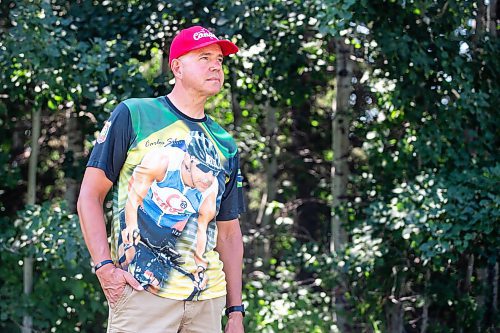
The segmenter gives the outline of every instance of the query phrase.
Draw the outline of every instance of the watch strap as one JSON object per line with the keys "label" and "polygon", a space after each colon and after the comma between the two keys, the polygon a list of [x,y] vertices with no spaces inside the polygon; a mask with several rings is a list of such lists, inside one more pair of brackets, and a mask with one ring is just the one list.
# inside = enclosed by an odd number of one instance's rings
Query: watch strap
{"label": "watch strap", "polygon": [[242,305],[234,306],[227,307],[225,311],[225,315],[228,316],[230,313],[235,312],[241,312],[245,317],[245,309],[243,303]]}

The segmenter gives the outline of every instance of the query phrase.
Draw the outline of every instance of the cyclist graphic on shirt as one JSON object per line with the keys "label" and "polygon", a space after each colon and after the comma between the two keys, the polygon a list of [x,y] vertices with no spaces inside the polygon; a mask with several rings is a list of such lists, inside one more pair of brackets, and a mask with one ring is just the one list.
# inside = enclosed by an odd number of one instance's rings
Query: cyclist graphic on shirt
{"label": "cyclist graphic on shirt", "polygon": [[[171,267],[193,279],[194,289],[193,295],[205,289],[208,280],[205,272],[208,263],[204,256],[207,240],[207,226],[214,219],[219,185],[216,177],[222,169],[218,154],[212,142],[201,132],[191,131],[184,141],[174,141],[174,144],[154,150],[144,156],[143,160],[134,170],[129,186],[129,196],[120,218],[122,227],[120,252],[122,268],[126,269],[130,264],[134,264],[133,275],[148,288],[161,287],[167,278]],[[181,234],[190,217],[197,217],[196,243],[194,252],[195,272],[186,272],[181,267],[181,256],[175,249],[177,239]]]}

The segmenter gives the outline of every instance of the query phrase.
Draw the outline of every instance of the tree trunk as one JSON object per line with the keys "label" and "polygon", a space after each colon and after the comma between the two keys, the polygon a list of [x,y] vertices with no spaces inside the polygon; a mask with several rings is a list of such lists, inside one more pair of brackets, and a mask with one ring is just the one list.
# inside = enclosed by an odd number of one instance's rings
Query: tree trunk
{"label": "tree trunk", "polygon": [[498,283],[498,279],[499,269],[498,262],[494,263],[488,263],[488,267],[487,271],[488,273],[486,284],[483,292],[485,301],[485,310],[484,317],[482,321],[482,330],[489,332],[495,332],[496,325],[498,321],[497,317]]}
{"label": "tree trunk", "polygon": [[344,214],[338,211],[346,201],[346,196],[349,173],[349,165],[348,160],[351,149],[349,139],[349,128],[351,120],[349,105],[349,99],[352,89],[353,62],[350,58],[351,52],[351,47],[339,39],[336,44],[337,46],[337,94],[332,106],[333,111],[332,124],[332,148],[333,152],[332,179],[332,198],[333,196],[331,226],[332,236],[330,246],[332,253],[336,253],[347,242],[347,236],[341,222],[345,218]]}
{"label": "tree trunk", "polygon": [[166,39],[162,48],[161,67],[161,73],[163,77],[167,77],[168,71],[170,70],[169,61],[169,48],[165,46],[167,42]]}
{"label": "tree trunk", "polygon": [[38,141],[40,136],[41,126],[41,110],[32,110],[32,118],[31,141],[31,148],[29,160],[28,179],[28,185],[27,196],[26,200],[28,205],[34,205],[36,202],[37,173],[37,169],[39,150],[40,146]]}
{"label": "tree trunk", "polygon": [[230,88],[231,100],[232,110],[234,121],[233,120],[235,130],[241,127],[242,123],[242,113],[241,108],[239,102],[239,97],[237,89],[237,78],[236,73],[234,70],[230,72]]}
{"label": "tree trunk", "polygon": [[66,169],[65,178],[66,190],[64,196],[68,206],[68,210],[71,212],[76,212],[76,202],[79,190],[79,182],[77,176],[80,172],[78,163],[83,153],[83,144],[82,140],[83,136],[79,127],[77,114],[74,111],[73,106],[66,111],[66,149],[65,160]]}
{"label": "tree trunk", "polygon": [[[34,261],[32,257],[25,257],[23,261],[23,282],[24,286],[23,287],[24,293],[28,296],[30,296],[32,292],[33,282],[33,263]],[[23,316],[23,322],[22,333],[32,333],[32,318],[29,314],[25,312]]]}
{"label": "tree trunk", "polygon": [[271,257],[270,242],[270,238],[267,236],[271,227],[270,224],[273,213],[270,204],[275,200],[277,188],[276,181],[276,177],[278,169],[277,162],[278,151],[277,136],[277,125],[276,110],[267,103],[266,106],[265,119],[265,129],[266,141],[268,142],[266,159],[264,161],[264,170],[266,170],[266,187],[263,191],[263,194],[256,222],[262,236],[258,242],[256,253],[258,258],[262,258],[264,265],[268,264]]}
{"label": "tree trunk", "polygon": [[392,291],[385,309],[387,321],[387,333],[404,333],[404,324],[403,320],[404,316],[403,301],[401,301],[401,295],[404,295],[405,291],[405,286],[406,280],[404,277],[398,278],[399,273],[397,267],[393,267],[391,276],[394,280]]}
{"label": "tree trunk", "polygon": [[[278,171],[277,157],[279,153],[279,149],[277,140],[278,128],[278,124],[276,114],[276,110],[268,105],[267,104],[266,121],[266,137],[268,144],[268,157],[265,164],[267,188],[267,204],[271,203],[276,199],[277,185],[276,178]],[[265,226],[269,224],[273,213],[266,207],[262,222]]]}
{"label": "tree trunk", "polygon": [[497,37],[498,33],[497,26],[500,22],[498,22],[498,10],[497,8],[498,0],[490,0],[489,3],[487,11],[487,20],[486,31],[493,37]]}
{"label": "tree trunk", "polygon": [[[291,205],[295,211],[293,230],[298,241],[303,243],[308,242],[316,242],[325,241],[324,221],[327,221],[330,212],[329,205],[316,198],[314,192],[318,185],[318,180],[313,171],[315,166],[313,158],[314,152],[311,143],[318,139],[311,130],[312,106],[312,100],[307,100],[293,105],[290,115],[292,119],[292,142],[289,150],[291,159],[286,164],[287,173],[293,174],[293,183],[297,185],[296,190],[296,197]],[[301,84],[305,86],[312,84],[306,74],[301,79]],[[302,269],[299,274],[299,278],[306,278],[310,277],[310,273]]]}
{"label": "tree trunk", "polygon": [[492,289],[492,307],[491,305],[492,311],[492,326],[494,327],[496,323],[496,319],[498,314],[498,295],[499,273],[499,265],[498,261],[497,261],[494,266],[493,273],[493,277],[491,285]]}
{"label": "tree trunk", "polygon": [[[471,289],[471,285],[475,264],[475,257],[473,254],[469,254],[467,255],[466,256],[466,261],[467,263],[465,280],[464,281],[463,290],[460,290],[461,293],[470,293]],[[463,327],[461,322],[457,320],[456,327],[457,333],[463,333]]]}
{"label": "tree trunk", "polygon": [[11,7],[9,2],[4,1],[4,3],[0,2],[0,34],[6,34],[8,30],[11,26],[11,23],[9,17],[10,17],[10,13]]}
{"label": "tree trunk", "polygon": [[[477,309],[485,309],[487,303],[487,299],[491,296],[491,290],[488,289],[488,272],[487,268],[477,268],[476,272],[477,278],[477,285],[480,285],[483,292],[476,297]],[[485,327],[484,322],[486,318],[486,313],[484,317],[479,317],[476,324],[476,328],[477,332],[483,332],[482,328]]]}
{"label": "tree trunk", "polygon": [[[36,203],[37,169],[39,150],[39,143],[38,141],[40,136],[41,122],[41,109],[32,109],[32,116],[31,145],[31,151],[29,160],[28,179],[28,188],[26,201],[28,205],[33,205]],[[24,292],[28,297],[31,294],[33,285],[33,257],[25,257],[23,266]],[[32,317],[26,312],[23,317],[23,324],[22,333],[31,333],[32,329]]]}
{"label": "tree trunk", "polygon": [[403,306],[402,302],[395,300],[393,302],[389,303],[386,310],[387,320],[387,333],[404,333],[403,318]]}
{"label": "tree trunk", "polygon": [[479,41],[480,41],[485,32],[488,28],[486,24],[487,9],[484,0],[478,0],[477,3],[477,14],[475,19],[476,21],[475,33],[472,37],[472,44],[474,45],[474,49],[478,48]]}
{"label": "tree trunk", "polygon": [[429,289],[430,275],[430,271],[429,267],[426,271],[424,286],[424,291],[425,293],[424,298],[424,302],[422,314],[422,323],[420,329],[420,333],[426,333],[428,325],[429,318],[429,314],[428,312],[430,305],[431,299],[428,294],[429,292],[428,287]]}
{"label": "tree trunk", "polygon": [[[342,248],[347,241],[347,236],[342,225],[345,220],[345,214],[339,211],[345,203],[349,171],[348,159],[351,149],[349,139],[349,127],[351,120],[349,105],[349,98],[352,91],[352,80],[354,64],[350,58],[352,51],[351,46],[347,45],[340,38],[336,40],[336,53],[337,73],[336,84],[337,90],[335,99],[332,103],[332,141],[333,159],[331,175],[331,188],[333,201],[331,211],[331,228],[330,251],[334,254]],[[345,305],[342,300],[342,296],[346,291],[341,288],[334,288],[333,293],[333,317],[340,332],[346,332],[347,328],[347,324],[344,316],[345,310]]]}
{"label": "tree trunk", "polygon": [[[499,263],[497,259],[490,273],[491,278],[490,281],[490,287],[492,291],[491,300],[491,332],[496,331],[496,326],[498,314],[498,296],[499,274]],[[500,23],[498,13],[499,15],[498,0],[490,0],[487,10],[487,24],[486,29],[491,38],[496,38],[500,32],[496,28]]]}
{"label": "tree trunk", "polygon": [[467,270],[465,282],[465,292],[469,292],[471,288],[471,284],[474,268],[474,264],[475,258],[473,254],[471,254],[467,256]]}

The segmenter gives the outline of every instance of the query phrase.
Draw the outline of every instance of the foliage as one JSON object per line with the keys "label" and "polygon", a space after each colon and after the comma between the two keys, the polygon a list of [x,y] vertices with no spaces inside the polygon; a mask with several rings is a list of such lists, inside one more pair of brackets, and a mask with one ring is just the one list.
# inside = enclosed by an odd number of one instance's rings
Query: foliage
{"label": "foliage", "polygon": [[423,316],[428,322],[427,330],[432,332],[487,331],[498,325],[488,306],[494,301],[488,291],[488,280],[494,277],[494,267],[497,262],[498,234],[494,226],[498,220],[498,139],[494,118],[498,98],[495,93],[498,70],[498,40],[470,25],[471,19],[480,24],[483,19],[475,3],[463,1],[433,2],[418,1],[412,2],[387,1],[380,3],[361,1],[365,10],[354,13],[355,24],[344,32],[357,49],[356,54],[366,60],[360,66],[363,71],[358,77],[369,89],[355,89],[354,110],[359,110],[352,125],[354,150],[361,158],[354,159],[351,194],[353,198],[346,210],[352,223],[346,225],[353,240],[338,259],[339,277],[348,283],[348,303],[355,311],[352,325],[362,330],[398,331],[394,314],[402,315],[405,331],[421,330]]}
{"label": "foliage", "polygon": [[[327,262],[332,263],[320,251],[317,244],[311,243],[303,245],[292,239],[288,242],[293,247],[278,259],[271,258],[269,273],[257,270],[249,277],[245,287],[245,296],[244,300],[249,310],[248,318],[245,323],[246,329],[250,332],[288,332],[292,333],[307,332],[330,332],[333,327],[332,321],[331,298],[328,293],[328,285],[320,278],[321,270]],[[298,274],[305,266],[309,274],[302,279],[298,279]]]}
{"label": "foliage", "polygon": [[[338,263],[344,274],[357,281],[351,285],[350,299],[364,320],[383,317],[386,302],[403,302],[409,317],[422,310],[423,305],[430,306],[430,320],[434,329],[440,326],[452,327],[457,315],[463,328],[469,331],[476,329],[477,321],[484,315],[482,306],[478,303],[477,296],[486,292],[484,282],[477,279],[470,280],[470,286],[465,286],[466,272],[461,267],[468,258],[475,257],[475,265],[486,267],[497,261],[496,242],[499,233],[494,226],[498,220],[500,197],[496,187],[500,175],[498,167],[474,171],[454,172],[448,179],[432,174],[420,174],[413,182],[396,187],[386,203],[374,202],[366,210],[368,219],[352,231],[353,246],[346,250],[345,256]],[[364,290],[370,290],[373,294],[368,298]],[[382,295],[388,298],[377,300]],[[455,288],[445,288],[451,284]],[[425,282],[426,273],[430,275]]]}
{"label": "foliage", "polygon": [[[54,202],[35,206],[31,206],[20,212],[14,222],[14,228],[7,228],[9,221],[3,220],[0,238],[2,246],[2,258],[3,268],[0,272],[2,284],[1,293],[1,327],[13,329],[13,323],[20,325],[25,308],[33,316],[34,326],[37,330],[66,332],[78,330],[83,331],[99,331],[106,316],[105,299],[98,287],[95,275],[90,270],[90,257],[83,241],[77,217],[67,212],[62,203]],[[23,259],[27,256],[33,256],[36,274],[33,287],[33,296],[28,299],[24,296],[21,282]]]}
{"label": "foliage", "polygon": [[[400,0],[212,1],[89,1],[0,1],[0,171],[1,311],[0,326],[3,331],[15,331],[25,308],[33,314],[37,331],[102,331],[105,319],[105,300],[88,266],[88,258],[75,217],[59,203],[67,189],[65,179],[79,180],[97,130],[120,101],[129,97],[158,96],[168,92],[172,83],[165,61],[169,51],[165,47],[181,27],[194,24],[208,26],[238,43],[241,52],[225,61],[226,89],[209,101],[207,109],[213,118],[232,131],[239,143],[249,202],[249,212],[242,217],[246,246],[244,302],[248,305],[247,332],[332,332],[332,293],[343,288],[346,316],[352,332],[468,332],[493,330],[498,321],[491,290],[498,275],[499,163],[497,123],[499,51],[498,27],[486,20],[492,2]],[[331,189],[331,105],[335,96],[336,42],[351,43],[356,67],[352,82],[350,138],[352,146],[347,204],[341,208],[350,240],[342,253],[329,254]],[[30,113],[42,110],[42,128],[37,197],[42,206],[24,207],[27,161],[30,154]],[[31,298],[22,297],[21,260],[27,253],[35,256],[35,287]],[[68,138],[75,135],[82,151],[69,151]],[[79,133],[68,132],[66,125],[72,117],[77,119]],[[263,257],[256,249],[268,244]],[[270,217],[265,223],[257,217],[263,213]],[[402,329],[395,324],[399,315],[404,323]]]}
{"label": "foliage", "polygon": [[[1,32],[4,37],[0,43],[0,75],[2,79],[0,115],[3,125],[0,129],[3,138],[0,153],[10,151],[4,159],[9,167],[6,175],[20,173],[24,175],[30,150],[30,115],[33,110],[42,109],[42,134],[39,182],[38,192],[41,202],[63,195],[64,186],[61,182],[61,164],[65,163],[66,177],[82,173],[82,169],[72,170],[64,157],[72,158],[71,151],[64,151],[68,138],[65,134],[66,118],[76,117],[83,132],[80,141],[93,134],[120,100],[133,96],[145,96],[150,90],[140,72],[139,63],[131,61],[130,52],[138,52],[128,47],[132,40],[106,40],[97,35],[90,37],[85,29],[93,30],[91,25],[78,26],[90,15],[87,11],[78,11],[76,3],[69,7],[42,1],[8,3],[2,9],[9,20],[5,20]],[[26,185],[25,180],[15,177],[1,184],[12,188],[2,198],[5,214],[12,214],[22,207],[22,202],[10,199],[21,195]],[[94,15],[103,15],[107,9],[96,4]],[[128,37],[139,39],[139,35],[129,32]],[[74,9],[80,16],[72,16]]]}

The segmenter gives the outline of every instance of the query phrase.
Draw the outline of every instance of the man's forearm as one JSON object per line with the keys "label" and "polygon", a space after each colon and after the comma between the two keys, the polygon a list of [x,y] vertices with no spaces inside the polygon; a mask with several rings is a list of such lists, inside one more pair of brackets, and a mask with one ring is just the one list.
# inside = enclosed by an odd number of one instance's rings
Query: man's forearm
{"label": "man's forearm", "polygon": [[243,245],[241,233],[238,227],[238,231],[229,237],[225,238],[219,239],[217,245],[217,250],[224,265],[223,267],[226,277],[227,287],[226,306],[242,305],[242,276],[243,254]]}
{"label": "man's forearm", "polygon": [[104,218],[103,206],[102,205],[98,198],[93,198],[85,197],[85,195],[81,195],[78,201],[78,213],[81,227],[85,242],[94,262],[97,263],[110,258],[110,252]]}

